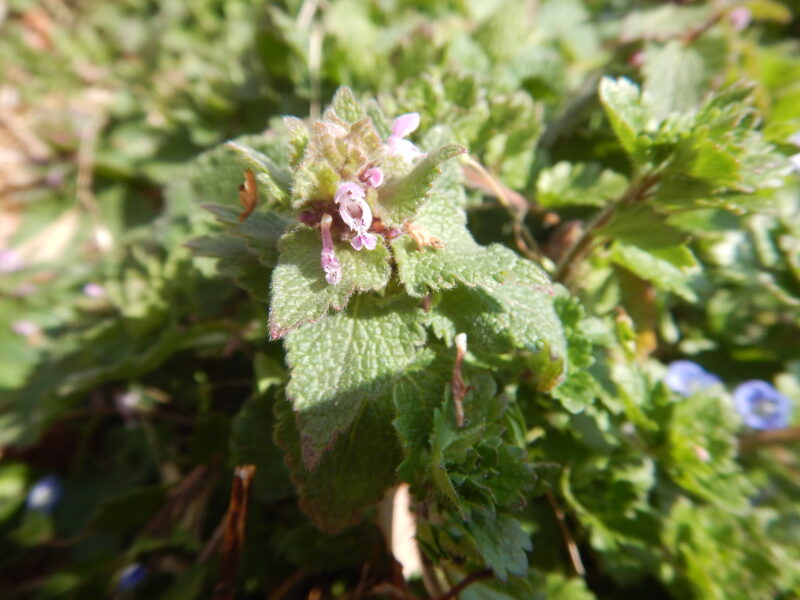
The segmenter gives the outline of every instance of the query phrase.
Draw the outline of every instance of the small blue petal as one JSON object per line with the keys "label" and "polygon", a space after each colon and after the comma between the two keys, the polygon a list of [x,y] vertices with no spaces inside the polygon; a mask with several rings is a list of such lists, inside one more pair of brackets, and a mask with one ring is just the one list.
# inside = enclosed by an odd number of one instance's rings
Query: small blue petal
{"label": "small blue petal", "polygon": [[57,506],[60,501],[63,494],[63,487],[59,477],[55,475],[49,475],[40,479],[32,486],[27,495],[26,504],[28,510],[49,513]]}
{"label": "small blue petal", "polygon": [[123,591],[129,590],[139,585],[146,575],[146,568],[140,563],[133,563],[124,568],[119,576],[117,587],[118,590]]}
{"label": "small blue petal", "polygon": [[756,429],[766,430],[782,428],[787,426],[792,407],[790,400],[781,394],[768,382],[759,380],[750,380],[739,385],[733,392],[733,398],[736,409],[747,426]]}
{"label": "small blue petal", "polygon": [[718,385],[722,385],[722,381],[715,375],[708,372],[696,363],[686,360],[680,360],[671,363],[668,367],[664,382],[673,391],[684,396],[689,396],[701,390]]}

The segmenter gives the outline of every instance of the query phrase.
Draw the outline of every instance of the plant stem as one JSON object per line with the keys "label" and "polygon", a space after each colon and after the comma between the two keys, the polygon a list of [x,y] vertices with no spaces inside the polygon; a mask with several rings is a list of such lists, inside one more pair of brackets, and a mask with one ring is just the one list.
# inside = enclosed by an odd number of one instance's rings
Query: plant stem
{"label": "plant stem", "polygon": [[652,174],[634,180],[622,196],[616,201],[605,207],[601,212],[586,228],[581,236],[572,246],[559,263],[553,279],[568,286],[574,274],[576,268],[589,253],[594,245],[596,232],[610,222],[618,207],[627,206],[645,197],[647,193],[658,181],[658,175]]}

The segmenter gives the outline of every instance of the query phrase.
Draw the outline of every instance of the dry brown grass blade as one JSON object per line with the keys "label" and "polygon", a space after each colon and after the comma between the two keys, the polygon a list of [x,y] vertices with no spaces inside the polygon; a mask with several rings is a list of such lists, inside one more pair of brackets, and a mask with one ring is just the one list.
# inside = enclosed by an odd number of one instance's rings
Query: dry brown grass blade
{"label": "dry brown grass blade", "polygon": [[249,494],[256,469],[255,465],[240,465],[235,468],[230,501],[227,513],[227,517],[223,547],[223,556],[219,579],[213,596],[214,600],[232,600],[236,594],[236,576],[245,534]]}

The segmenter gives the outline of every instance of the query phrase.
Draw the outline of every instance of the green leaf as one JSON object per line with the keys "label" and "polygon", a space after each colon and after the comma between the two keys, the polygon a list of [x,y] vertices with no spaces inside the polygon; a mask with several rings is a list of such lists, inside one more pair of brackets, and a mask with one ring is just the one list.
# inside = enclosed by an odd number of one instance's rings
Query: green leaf
{"label": "green leaf", "polygon": [[499,515],[495,516],[485,511],[474,511],[471,519],[464,523],[464,528],[468,531],[487,565],[501,581],[507,581],[509,575],[524,576],[528,569],[527,551],[533,549],[530,539],[516,519],[507,515]]}
{"label": "green leaf", "polygon": [[[510,250],[500,245],[482,246],[476,243],[466,227],[466,215],[447,193],[436,190],[429,201],[420,210],[413,223],[445,243],[443,248],[424,247],[420,249],[410,236],[401,236],[391,243],[397,265],[398,274],[408,293],[413,296],[422,296],[432,291],[454,287],[459,283],[474,285],[484,281],[502,279],[517,261],[517,256]],[[543,285],[548,285],[546,276],[542,275]]]}
{"label": "green leaf", "polygon": [[391,273],[388,248],[379,243],[374,250],[355,251],[348,243],[342,242],[335,243],[335,251],[342,268],[341,282],[332,285],[327,283],[320,262],[322,243],[319,231],[306,227],[302,227],[284,235],[279,242],[280,258],[272,274],[269,325],[271,339],[283,337],[289,331],[305,323],[312,323],[322,318],[331,310],[342,310],[355,292],[379,291],[388,284]]}
{"label": "green leaf", "polygon": [[253,495],[259,501],[269,503],[290,497],[293,490],[283,459],[283,454],[271,439],[276,422],[273,413],[273,400],[268,394],[259,394],[248,400],[240,410],[232,424],[232,434],[230,438],[230,451],[232,464],[256,464],[256,471],[253,483]]}
{"label": "green leaf", "polygon": [[605,76],[601,81],[599,89],[600,99],[617,137],[628,154],[632,155],[636,154],[637,148],[636,139],[644,131],[651,116],[649,107],[645,104],[636,85],[629,80],[624,78],[612,79]]}
{"label": "green leaf", "polygon": [[101,504],[91,521],[92,528],[105,532],[129,534],[141,528],[156,512],[163,504],[166,492],[164,486],[159,485],[140,488],[114,499]]}
{"label": "green leaf", "polygon": [[690,302],[697,301],[697,296],[687,282],[691,274],[687,272],[691,269],[694,262],[691,252],[686,247],[670,248],[661,251],[657,250],[647,251],[631,245],[617,242],[611,248],[611,260],[629,270],[643,279],[650,281],[661,290],[675,293]]}
{"label": "green leaf", "polygon": [[283,118],[283,123],[288,133],[289,151],[289,164],[292,168],[296,168],[302,160],[310,137],[309,131],[305,124],[302,120],[295,117],[288,116]]}
{"label": "green leaf", "polygon": [[245,240],[247,246],[263,265],[269,268],[274,267],[278,259],[278,242],[290,222],[290,220],[273,212],[256,211],[252,213],[242,222],[239,218],[240,211],[229,207],[207,204],[202,207],[214,214],[217,219],[228,227],[228,232]]}
{"label": "green leaf", "polygon": [[581,206],[595,206],[602,207],[623,194],[627,186],[627,180],[624,176],[607,169],[602,170],[599,165],[592,163],[571,163],[562,161],[552,167],[542,170],[537,181],[536,203],[548,208],[576,205]]}
{"label": "green leaf", "polygon": [[304,159],[295,172],[292,189],[292,207],[297,210],[301,209],[314,200],[331,201],[334,197],[341,180],[339,173],[327,162],[321,159],[310,162]]}
{"label": "green leaf", "polygon": [[359,121],[363,119],[367,116],[362,106],[355,98],[351,90],[346,87],[340,87],[336,92],[331,103],[331,107],[338,117],[351,124]]}
{"label": "green leaf", "polygon": [[425,331],[417,322],[419,311],[415,303],[399,297],[383,299],[367,296],[358,296],[345,311],[292,332],[286,338],[287,361],[292,372],[287,391],[296,412],[301,432],[303,461],[311,470],[317,465],[326,449],[332,447],[339,434],[347,429],[359,413],[365,402],[387,393],[398,376],[415,361],[425,338]]}
{"label": "green leaf", "polygon": [[462,154],[466,151],[463,147],[451,144],[430,152],[423,159],[419,161],[409,173],[399,178],[388,180],[378,191],[379,201],[379,215],[388,225],[399,224],[403,221],[414,217],[418,210],[429,198],[435,181],[443,173],[439,164]]}
{"label": "green leaf", "polygon": [[474,288],[460,287],[455,290],[444,293],[436,309],[446,316],[454,323],[457,330],[466,333],[470,350],[494,355],[520,349],[528,351],[533,358],[535,383],[539,390],[550,390],[555,386],[567,367],[566,344],[563,329],[554,308],[549,284],[541,285],[539,271],[530,263],[519,259],[502,284],[482,285]]}
{"label": "green leaf", "polygon": [[705,22],[711,15],[712,7],[703,5],[697,6],[679,6],[671,4],[653,8],[631,11],[624,19],[621,25],[620,38],[623,42],[631,42],[640,39],[666,41],[683,36],[690,30]]}
{"label": "green leaf", "polygon": [[662,118],[673,112],[685,112],[698,107],[706,88],[708,76],[703,58],[696,48],[674,38],[662,46],[648,48],[645,55],[643,92],[650,96],[650,103],[656,117]]}
{"label": "green leaf", "polygon": [[240,287],[249,293],[253,299],[265,303],[269,301],[268,284],[270,272],[248,248],[244,239],[227,234],[211,236],[201,236],[184,243],[196,256],[218,258],[217,271],[222,275],[232,279]]}
{"label": "green leaf", "polygon": [[667,223],[667,216],[659,213],[646,204],[638,204],[620,206],[615,210],[611,219],[606,225],[596,230],[595,236],[605,236],[646,249],[656,249],[685,244],[688,239],[688,235]]}
{"label": "green leaf", "polygon": [[253,171],[257,181],[267,196],[268,202],[284,206],[289,200],[288,186],[291,176],[287,170],[279,168],[269,157],[237,141],[230,141],[225,145],[235,152],[240,159]]}
{"label": "green leaf", "polygon": [[393,413],[390,401],[383,399],[369,399],[359,406],[347,431],[337,437],[325,454],[319,458],[312,470],[307,465],[307,437],[299,431],[290,405],[286,402],[276,404],[277,427],[275,433],[276,442],[285,451],[292,478],[300,496],[300,506],[318,528],[331,534],[336,533],[358,521],[364,510],[377,503],[389,487],[395,483],[395,470],[402,457],[396,435],[391,424]]}

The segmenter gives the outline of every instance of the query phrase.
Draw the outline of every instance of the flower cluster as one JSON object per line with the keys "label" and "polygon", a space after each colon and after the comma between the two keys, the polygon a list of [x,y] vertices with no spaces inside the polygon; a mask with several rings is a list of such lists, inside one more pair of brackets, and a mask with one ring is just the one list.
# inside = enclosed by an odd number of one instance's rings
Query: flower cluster
{"label": "flower cluster", "polygon": [[[779,392],[768,382],[760,380],[750,380],[739,385],[733,392],[734,407],[742,418],[745,425],[752,428],[766,430],[787,427],[791,410],[791,401]],[[710,387],[723,385],[721,379],[692,361],[681,360],[671,363],[668,367],[664,382],[670,389],[683,396],[688,396]]]}
{"label": "flower cluster", "polygon": [[[343,223],[353,235],[350,239],[351,246],[358,251],[375,249],[378,241],[376,234],[369,231],[373,226],[373,211],[367,196],[369,190],[379,188],[384,183],[384,173],[380,167],[370,166],[360,174],[357,181],[347,181],[339,184],[333,199],[334,204],[338,207],[338,213]],[[387,155],[400,157],[409,163],[424,155],[412,142],[405,138],[418,128],[420,120],[419,113],[407,113],[394,120],[391,134],[383,147]],[[335,254],[332,232],[333,216],[326,212],[319,221],[322,240],[322,248],[320,262],[327,282],[332,285],[339,283],[342,277],[341,265]]]}

